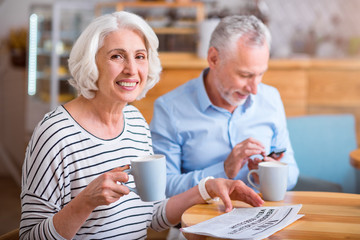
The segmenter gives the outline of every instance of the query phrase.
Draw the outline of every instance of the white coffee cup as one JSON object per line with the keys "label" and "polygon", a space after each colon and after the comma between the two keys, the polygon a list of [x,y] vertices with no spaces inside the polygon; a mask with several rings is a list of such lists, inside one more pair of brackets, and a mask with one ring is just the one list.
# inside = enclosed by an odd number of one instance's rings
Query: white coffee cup
{"label": "white coffee cup", "polygon": [[[150,155],[138,157],[131,160],[131,168],[123,172],[133,175],[136,187],[132,188],[127,186],[130,190],[134,192],[140,196],[141,200],[146,202],[159,201],[165,199],[166,181],[166,156],[159,154]],[[121,183],[125,185],[127,183]]]}
{"label": "white coffee cup", "polygon": [[[288,170],[288,166],[286,163],[278,162],[262,162],[258,164],[259,168],[257,169],[250,170],[247,176],[249,183],[261,192],[263,199],[269,201],[280,201],[284,199],[287,188]],[[259,177],[260,187],[252,181],[250,177],[252,173],[257,173]]]}

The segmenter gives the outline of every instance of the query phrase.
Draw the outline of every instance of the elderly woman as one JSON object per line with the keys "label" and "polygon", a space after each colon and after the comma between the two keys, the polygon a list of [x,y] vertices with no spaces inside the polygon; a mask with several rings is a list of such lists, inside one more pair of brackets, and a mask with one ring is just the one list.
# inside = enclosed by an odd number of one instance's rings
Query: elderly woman
{"label": "elderly woman", "polygon": [[128,168],[131,159],[138,156],[153,154],[151,138],[148,125],[138,110],[128,103],[140,98],[158,82],[161,68],[157,52],[158,40],[155,34],[145,21],[136,15],[124,12],[116,12],[96,19],[85,29],[73,47],[69,60],[69,67],[73,78],[69,82],[78,90],[79,96],[75,99],[47,114],[37,126],[29,143],[23,167],[22,192],[22,213],[20,231],[20,239],[145,239],[148,227],[160,231],[178,223],[183,212],[192,205],[206,202],[203,198],[204,194],[212,198],[221,197],[228,212],[232,207],[230,199],[242,200],[254,206],[260,206],[263,202],[259,196],[240,181],[220,179],[210,179],[202,187],[208,192],[200,194],[198,186],[171,198],[158,202],[142,202],[140,197],[119,182],[127,182],[128,186],[134,187],[133,177],[122,171]]}

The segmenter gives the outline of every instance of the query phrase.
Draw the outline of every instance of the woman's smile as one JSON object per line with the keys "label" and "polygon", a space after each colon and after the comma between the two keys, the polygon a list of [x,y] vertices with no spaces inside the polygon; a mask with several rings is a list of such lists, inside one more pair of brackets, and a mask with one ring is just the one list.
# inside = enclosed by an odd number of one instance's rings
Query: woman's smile
{"label": "woman's smile", "polygon": [[134,80],[136,81],[128,80],[120,80],[122,81],[117,81],[116,84],[123,88],[125,90],[130,90],[128,91],[134,90],[137,86],[139,82],[140,81]]}

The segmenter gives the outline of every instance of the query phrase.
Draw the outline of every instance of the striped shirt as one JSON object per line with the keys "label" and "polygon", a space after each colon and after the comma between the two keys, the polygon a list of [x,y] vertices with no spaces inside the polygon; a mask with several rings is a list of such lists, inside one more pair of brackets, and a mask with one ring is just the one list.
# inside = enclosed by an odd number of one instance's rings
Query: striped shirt
{"label": "striped shirt", "polygon": [[[81,127],[62,106],[45,115],[43,119],[37,126],[28,145],[22,171],[22,191],[21,195],[22,211],[20,226],[20,239],[63,239],[55,230],[52,220],[53,216],[80,193],[90,182],[102,174],[117,167],[123,166],[130,163],[130,159],[139,156],[153,154],[151,137],[148,125],[141,114],[134,106],[129,105],[124,108],[124,129],[120,135],[110,140],[99,139]],[[158,231],[169,228],[170,224],[167,219],[165,209],[167,200],[155,203],[142,202],[137,194],[131,192],[112,204],[96,207],[74,237],[74,239],[145,239],[148,227]],[[135,187],[133,177],[129,175],[128,187]]]}

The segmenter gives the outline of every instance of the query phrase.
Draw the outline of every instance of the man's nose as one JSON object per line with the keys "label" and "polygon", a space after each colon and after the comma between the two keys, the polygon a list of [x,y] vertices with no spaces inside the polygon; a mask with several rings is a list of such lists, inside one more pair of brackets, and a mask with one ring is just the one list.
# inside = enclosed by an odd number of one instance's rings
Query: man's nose
{"label": "man's nose", "polygon": [[248,80],[247,87],[247,91],[254,95],[257,94],[257,89],[259,82],[260,84],[261,78],[262,77],[253,77]]}

